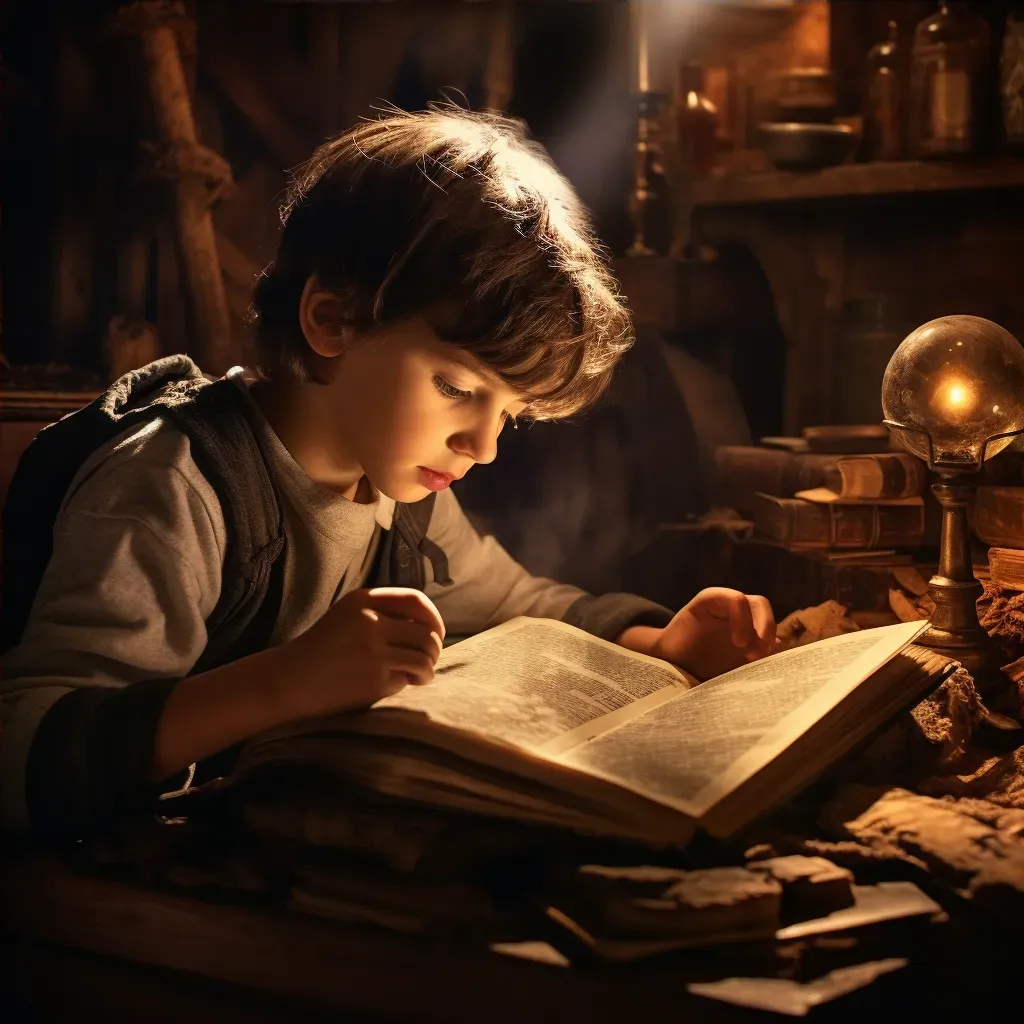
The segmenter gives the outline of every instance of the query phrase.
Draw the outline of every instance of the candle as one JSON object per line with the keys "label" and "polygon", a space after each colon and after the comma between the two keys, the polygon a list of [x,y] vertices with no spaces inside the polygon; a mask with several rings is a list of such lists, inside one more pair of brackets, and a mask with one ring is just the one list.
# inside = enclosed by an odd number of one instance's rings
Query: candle
{"label": "candle", "polygon": [[633,0],[631,6],[636,53],[637,91],[642,94],[649,91],[649,61],[646,4],[645,0]]}

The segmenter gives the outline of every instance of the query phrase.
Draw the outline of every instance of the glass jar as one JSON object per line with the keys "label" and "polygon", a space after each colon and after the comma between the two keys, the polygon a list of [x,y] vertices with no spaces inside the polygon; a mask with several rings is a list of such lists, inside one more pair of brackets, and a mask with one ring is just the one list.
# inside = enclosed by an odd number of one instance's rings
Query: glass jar
{"label": "glass jar", "polygon": [[987,22],[964,3],[942,2],[934,15],[921,21],[916,27],[912,55],[910,130],[912,154],[921,158],[966,155],[981,152],[987,140],[986,77],[990,55],[990,34]]}
{"label": "glass jar", "polygon": [[836,115],[836,101],[834,77],[828,69],[820,67],[801,67],[789,69],[778,74],[775,79],[777,88],[772,119],[780,123],[830,123]]}
{"label": "glass jar", "polygon": [[707,174],[714,165],[717,148],[717,137],[719,122],[718,111],[705,92],[703,66],[687,63],[680,68],[680,85],[676,116],[679,149],[682,166],[687,172],[700,175]]}
{"label": "glass jar", "polygon": [[894,161],[903,157],[903,96],[902,53],[898,41],[898,24],[889,20],[887,39],[871,48],[867,57],[867,77],[863,135],[863,158],[868,161]]}

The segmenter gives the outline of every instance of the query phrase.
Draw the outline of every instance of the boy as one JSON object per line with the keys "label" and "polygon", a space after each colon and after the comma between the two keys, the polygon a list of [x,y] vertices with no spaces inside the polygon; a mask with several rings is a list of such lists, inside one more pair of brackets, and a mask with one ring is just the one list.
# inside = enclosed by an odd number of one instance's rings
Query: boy
{"label": "boy", "polygon": [[48,430],[64,429],[34,470],[52,491],[56,464],[78,445],[60,485],[52,523],[24,496],[5,510],[6,570],[21,582],[32,575],[16,536],[44,519],[39,577],[4,668],[0,798],[5,827],[69,836],[181,784],[190,765],[223,771],[224,753],[258,732],[289,720],[368,706],[405,685],[429,684],[445,633],[478,631],[520,614],[561,618],[624,646],[665,658],[704,678],[766,653],[774,643],[773,617],[766,599],[724,590],[704,591],[677,614],[629,594],[599,597],[526,573],[493,540],[476,534],[448,487],[477,463],[492,461],[505,422],[571,416],[598,398],[629,343],[629,323],[572,189],[515,123],[495,116],[443,109],[367,122],[320,148],[296,178],[282,214],[284,229],[277,256],[255,288],[259,380],[235,371],[210,384],[181,356],[162,361],[119,381],[99,404]]}

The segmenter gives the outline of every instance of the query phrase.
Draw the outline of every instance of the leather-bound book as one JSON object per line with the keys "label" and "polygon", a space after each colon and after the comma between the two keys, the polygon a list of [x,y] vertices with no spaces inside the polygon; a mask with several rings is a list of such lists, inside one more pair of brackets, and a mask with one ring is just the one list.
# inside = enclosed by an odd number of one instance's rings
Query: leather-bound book
{"label": "leather-bound book", "polygon": [[863,549],[882,548],[916,548],[923,543],[925,529],[924,501],[920,499],[888,504],[858,503],[818,503],[796,498],[784,498],[763,494],[757,494],[753,516],[756,533],[780,543],[796,547]]}

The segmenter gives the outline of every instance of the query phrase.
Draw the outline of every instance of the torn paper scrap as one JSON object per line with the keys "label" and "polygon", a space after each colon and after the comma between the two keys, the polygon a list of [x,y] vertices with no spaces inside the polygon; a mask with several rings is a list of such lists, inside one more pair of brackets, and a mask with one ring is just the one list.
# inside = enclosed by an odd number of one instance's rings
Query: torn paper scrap
{"label": "torn paper scrap", "polygon": [[881,976],[906,966],[909,961],[904,958],[890,958],[837,969],[810,982],[802,983],[786,979],[754,977],[748,978],[728,978],[715,982],[690,983],[687,987],[689,992],[740,1006],[766,1010],[793,1016],[806,1016],[810,1009],[866,986]]}

